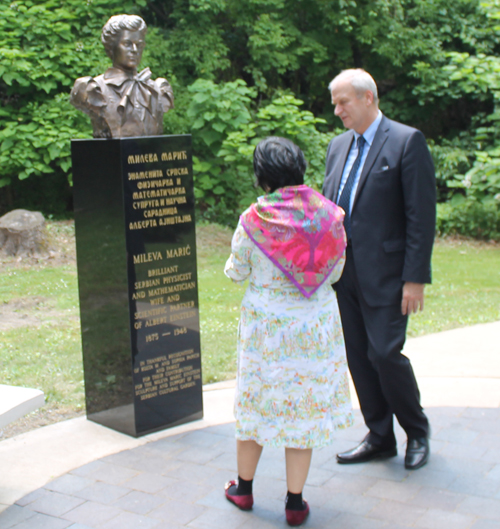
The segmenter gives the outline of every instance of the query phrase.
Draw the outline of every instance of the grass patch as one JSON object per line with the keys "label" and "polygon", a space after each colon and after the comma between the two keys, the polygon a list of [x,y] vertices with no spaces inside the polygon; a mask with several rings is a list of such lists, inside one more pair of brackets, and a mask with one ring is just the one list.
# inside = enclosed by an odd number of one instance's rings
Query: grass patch
{"label": "grass patch", "polygon": [[[74,237],[72,223],[49,223],[49,230],[58,248],[57,255],[45,261],[20,262],[6,258],[0,259],[0,330],[0,377],[0,383],[38,388],[46,393],[49,408],[71,409],[77,411],[83,409],[84,397],[76,269],[74,258]],[[480,323],[500,320],[500,245],[443,240],[436,243],[433,259],[434,283],[426,288],[426,303],[424,312],[410,317],[409,336],[415,336]],[[201,225],[197,229],[198,264],[203,378],[205,384],[235,377],[236,367],[236,339],[240,304],[246,287],[232,283],[223,273],[224,264],[229,255],[232,230],[214,225]],[[13,323],[10,329],[3,324],[10,318]]]}
{"label": "grass patch", "polygon": [[63,266],[54,268],[48,267],[37,270],[17,268],[3,271],[0,283],[0,300],[5,303],[21,298],[42,298],[50,300],[52,306],[59,309],[64,310],[70,309],[78,313],[78,290],[76,269],[73,267]]}
{"label": "grass patch", "polygon": [[230,254],[230,247],[232,235],[232,230],[214,225],[200,226],[197,231],[200,319],[203,379],[205,383],[221,381],[234,378],[236,371],[236,340],[241,300],[247,287],[235,284],[225,276],[223,271],[225,263]]}
{"label": "grass patch", "polygon": [[83,409],[84,399],[80,336],[80,327],[78,321],[61,325],[43,325],[39,327],[28,327],[1,332],[0,337],[2,345],[2,364],[0,370],[0,379],[4,384],[26,386],[42,389],[45,393],[47,403],[52,403],[64,407],[68,406],[77,409]]}
{"label": "grass patch", "polygon": [[437,241],[434,248],[432,264],[433,276],[433,284],[426,286],[424,311],[410,317],[408,336],[417,336],[482,323],[500,320],[500,244],[482,244],[474,241],[446,239]]}

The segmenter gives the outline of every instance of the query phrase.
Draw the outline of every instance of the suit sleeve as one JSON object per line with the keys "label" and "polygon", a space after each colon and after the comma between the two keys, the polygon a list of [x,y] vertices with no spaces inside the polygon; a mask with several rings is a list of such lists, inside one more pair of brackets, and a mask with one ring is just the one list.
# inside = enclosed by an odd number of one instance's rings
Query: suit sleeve
{"label": "suit sleeve", "polygon": [[[333,140],[331,140],[328,145],[326,153],[325,162],[325,177],[322,188],[322,193],[325,197],[326,195],[327,190],[326,188],[328,184],[327,182],[327,178],[329,174],[329,159],[330,151]],[[329,198],[331,197],[326,197]]]}
{"label": "suit sleeve", "polygon": [[332,150],[332,146],[335,142],[335,138],[330,141],[328,146],[326,154],[325,167],[325,177],[322,189],[322,194],[330,200],[334,201],[334,186],[333,175],[329,173],[331,173],[333,161],[333,157],[331,156]]}
{"label": "suit sleeve", "polygon": [[404,267],[402,278],[403,282],[431,283],[431,260],[432,250],[435,234],[436,212],[436,194],[435,173],[432,158],[424,137],[420,131],[416,131],[408,137],[402,158],[401,173],[406,220],[406,243]]}

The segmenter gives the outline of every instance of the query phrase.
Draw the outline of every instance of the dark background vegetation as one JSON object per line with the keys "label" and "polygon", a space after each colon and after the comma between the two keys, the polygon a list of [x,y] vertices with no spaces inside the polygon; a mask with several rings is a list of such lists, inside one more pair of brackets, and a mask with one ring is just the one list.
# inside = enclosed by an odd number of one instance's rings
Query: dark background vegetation
{"label": "dark background vegetation", "polygon": [[166,77],[173,85],[177,107],[165,116],[165,134],[192,133],[195,151],[195,183],[199,218],[234,226],[240,211],[256,197],[250,160],[254,145],[269,133],[287,136],[301,145],[309,161],[308,184],[321,188],[324,154],[329,140],[340,131],[341,123],[334,117],[327,86],[330,80],[344,68],[363,67],[371,73],[379,86],[382,111],[389,117],[421,129],[428,139],[436,165],[439,198],[438,231],[500,240],[500,113],[498,105],[500,94],[500,8],[497,0],[296,0],[74,0],[0,1],[0,215],[16,207],[36,209],[53,218],[69,217],[72,212],[70,138],[91,138],[90,120],[68,103],[69,92],[76,77],[101,74],[110,64],[100,43],[100,30],[110,15],[121,13],[142,15],[149,27],[146,47],[141,67],[151,66],[154,76]]}

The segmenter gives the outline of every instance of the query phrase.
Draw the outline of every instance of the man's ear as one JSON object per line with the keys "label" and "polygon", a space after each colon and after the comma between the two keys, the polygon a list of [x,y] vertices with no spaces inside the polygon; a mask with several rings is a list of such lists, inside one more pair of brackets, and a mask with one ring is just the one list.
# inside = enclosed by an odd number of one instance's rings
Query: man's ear
{"label": "man's ear", "polygon": [[367,101],[367,106],[371,106],[374,100],[374,96],[372,91],[371,90],[367,90],[365,93],[366,103]]}

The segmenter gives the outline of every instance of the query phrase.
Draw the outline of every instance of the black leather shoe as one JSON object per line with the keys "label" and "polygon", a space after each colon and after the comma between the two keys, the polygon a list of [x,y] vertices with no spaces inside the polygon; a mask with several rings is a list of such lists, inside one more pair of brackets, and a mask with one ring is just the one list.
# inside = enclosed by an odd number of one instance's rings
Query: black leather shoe
{"label": "black leather shoe", "polygon": [[397,455],[397,450],[396,446],[390,448],[377,446],[372,444],[365,439],[356,447],[348,451],[336,455],[338,464],[350,464],[366,462],[378,459],[390,458]]}
{"label": "black leather shoe", "polygon": [[430,455],[429,441],[426,437],[420,438],[408,439],[405,460],[405,468],[411,470],[415,470],[420,468],[426,464]]}

